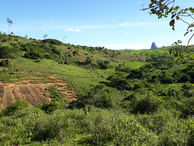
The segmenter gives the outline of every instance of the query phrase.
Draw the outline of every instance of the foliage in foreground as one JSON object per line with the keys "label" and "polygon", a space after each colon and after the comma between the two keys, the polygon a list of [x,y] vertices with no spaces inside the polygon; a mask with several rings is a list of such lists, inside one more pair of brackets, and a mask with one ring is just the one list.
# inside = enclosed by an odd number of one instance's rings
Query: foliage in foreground
{"label": "foliage in foreground", "polygon": [[40,107],[28,108],[17,110],[13,116],[3,116],[0,120],[1,127],[0,134],[0,145],[11,145],[18,144],[22,145],[27,144],[32,144],[38,142],[40,145],[46,143],[49,145],[60,145],[64,144],[77,145],[190,145],[194,144],[193,138],[194,134],[194,129],[193,124],[194,120],[193,116],[186,119],[179,119],[173,111],[162,110],[153,115],[145,114],[136,116],[122,112],[121,110],[110,110],[95,108],[91,106],[89,109],[87,114],[83,109],[59,109],[48,114],[41,110]]}

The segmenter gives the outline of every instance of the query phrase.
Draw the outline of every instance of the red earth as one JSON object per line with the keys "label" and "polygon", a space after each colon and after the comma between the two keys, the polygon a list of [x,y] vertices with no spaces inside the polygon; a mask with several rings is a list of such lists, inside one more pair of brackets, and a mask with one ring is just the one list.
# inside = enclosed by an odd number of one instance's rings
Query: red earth
{"label": "red earth", "polygon": [[31,105],[35,105],[41,103],[47,102],[51,102],[51,98],[45,96],[45,92],[46,92],[48,87],[56,84],[60,86],[58,89],[60,92],[67,95],[69,101],[73,101],[76,100],[75,92],[73,91],[67,90],[67,84],[65,83],[59,82],[61,83],[55,83],[37,84],[33,84],[28,82],[30,81],[26,81],[24,85],[24,82],[12,83],[4,83],[0,82],[0,111],[5,108],[9,106],[11,106],[11,104],[17,100],[23,100],[28,101]]}

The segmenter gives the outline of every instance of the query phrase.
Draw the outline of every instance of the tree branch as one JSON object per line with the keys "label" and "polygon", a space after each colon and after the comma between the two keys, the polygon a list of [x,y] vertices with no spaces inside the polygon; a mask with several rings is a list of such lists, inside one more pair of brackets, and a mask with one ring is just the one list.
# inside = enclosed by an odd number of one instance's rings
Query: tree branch
{"label": "tree branch", "polygon": [[187,45],[188,47],[191,40],[194,36],[194,32],[191,37],[190,37],[188,41]]}

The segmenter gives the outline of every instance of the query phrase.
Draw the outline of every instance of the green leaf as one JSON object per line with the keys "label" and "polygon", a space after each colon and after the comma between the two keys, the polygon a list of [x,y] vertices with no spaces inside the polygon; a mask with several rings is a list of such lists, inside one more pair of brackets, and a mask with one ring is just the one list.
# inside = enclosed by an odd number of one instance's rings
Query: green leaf
{"label": "green leaf", "polygon": [[152,14],[155,14],[156,12],[156,10],[155,9],[151,9]]}
{"label": "green leaf", "polygon": [[189,9],[191,13],[194,13],[194,8],[190,7]]}
{"label": "green leaf", "polygon": [[149,8],[152,8],[153,6],[152,2],[150,5],[149,3]]}
{"label": "green leaf", "polygon": [[179,20],[181,18],[178,16],[176,16],[176,20]]}
{"label": "green leaf", "polygon": [[168,14],[166,13],[162,16],[167,18],[168,16]]}
{"label": "green leaf", "polygon": [[177,6],[173,9],[176,11],[181,7]]}
{"label": "green leaf", "polygon": [[171,17],[172,20],[176,15],[177,14],[173,14]]}
{"label": "green leaf", "polygon": [[169,24],[170,26],[174,26],[175,22],[175,21],[176,20],[172,19]]}

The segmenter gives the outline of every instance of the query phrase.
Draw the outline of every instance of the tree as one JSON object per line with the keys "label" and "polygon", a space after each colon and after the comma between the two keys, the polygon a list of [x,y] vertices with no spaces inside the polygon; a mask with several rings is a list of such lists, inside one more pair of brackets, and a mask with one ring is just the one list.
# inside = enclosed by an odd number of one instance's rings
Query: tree
{"label": "tree", "polygon": [[25,38],[28,39],[28,35],[25,35]]}
{"label": "tree", "polygon": [[12,103],[12,106],[10,106],[5,109],[3,109],[1,115],[9,116],[13,115],[19,110],[26,109],[30,107],[29,103],[27,101],[19,100],[15,101],[17,102]]}
{"label": "tree", "polygon": [[63,36],[63,43],[65,43],[65,36]]}
{"label": "tree", "polygon": [[11,34],[14,34],[12,33],[14,32],[10,33],[10,27],[13,23],[13,21],[8,18],[7,19],[9,30],[9,38]]}
{"label": "tree", "polygon": [[49,36],[46,34],[42,37],[45,38]]}
{"label": "tree", "polygon": [[87,57],[86,60],[86,64],[91,64],[93,60],[92,59],[91,57]]}
{"label": "tree", "polygon": [[[150,2],[149,7],[145,8],[143,6],[142,10],[147,10],[151,11],[148,13],[151,15],[155,15],[159,18],[158,19],[164,18],[171,17],[171,19],[169,23],[169,26],[172,27],[173,30],[175,30],[175,25],[177,21],[181,21],[188,25],[185,33],[184,36],[191,34],[186,47],[179,47],[178,50],[175,46],[173,49],[171,49],[170,53],[175,55],[173,56],[177,57],[180,61],[183,59],[187,57],[189,58],[193,58],[194,56],[190,50],[188,49],[194,49],[194,46],[190,45],[190,42],[191,40],[194,36],[193,27],[194,29],[194,9],[193,7],[185,8],[181,8],[180,6],[176,6],[175,1],[177,0],[150,0]],[[174,45],[178,45],[182,43],[182,42],[183,41],[179,40],[175,42]],[[189,17],[191,21],[192,19],[192,22],[188,21],[188,19]]]}
{"label": "tree", "polygon": [[7,19],[9,30],[9,35],[10,33],[10,27],[13,23],[13,21],[8,18]]}

